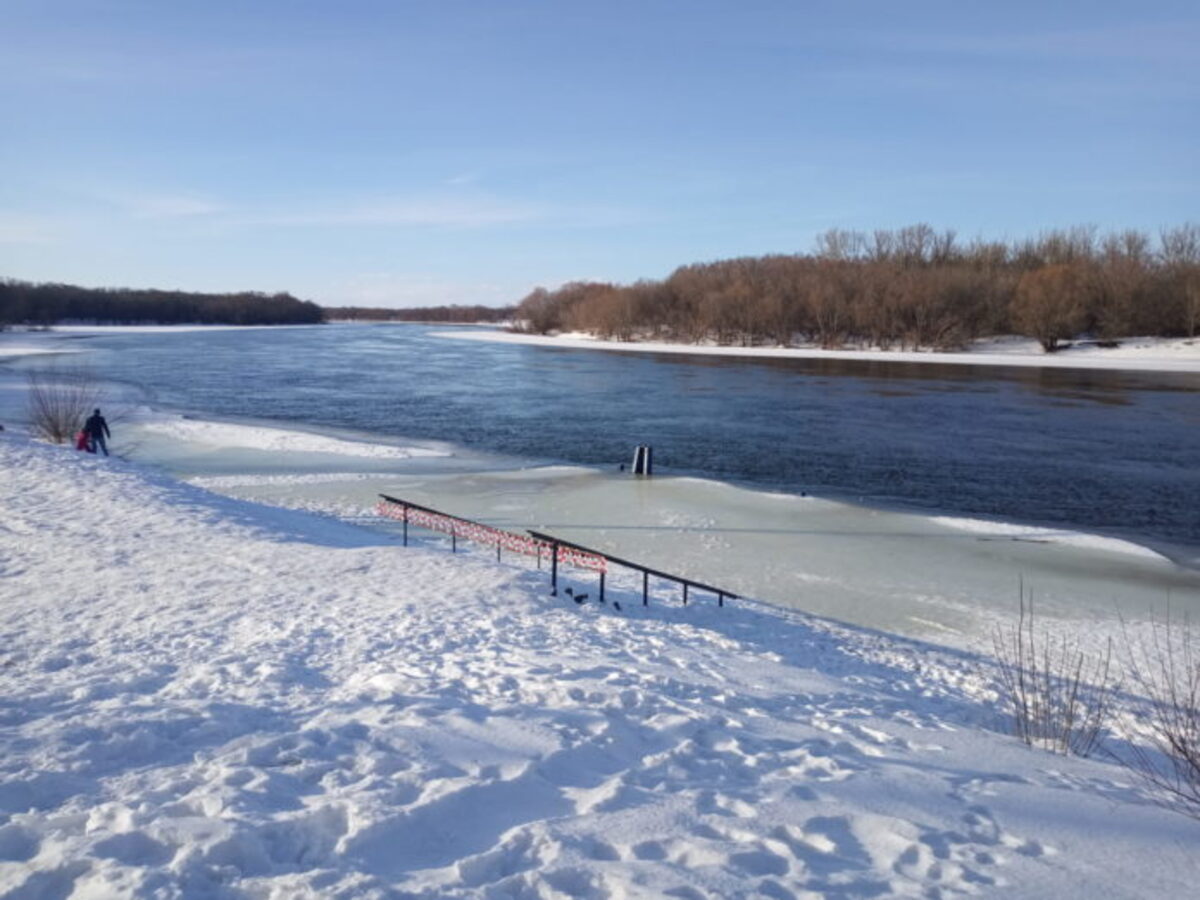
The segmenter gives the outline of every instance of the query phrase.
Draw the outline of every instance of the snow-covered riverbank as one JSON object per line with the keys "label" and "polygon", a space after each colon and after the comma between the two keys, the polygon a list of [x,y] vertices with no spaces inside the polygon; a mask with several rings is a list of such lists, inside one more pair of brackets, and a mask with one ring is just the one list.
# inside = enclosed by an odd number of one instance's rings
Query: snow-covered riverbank
{"label": "snow-covered riverbank", "polygon": [[543,572],[397,546],[382,535],[330,520],[223,498],[122,462],[78,455],[6,433],[0,442],[0,894],[17,897],[650,897],[951,896],[1159,897],[1188,895],[1199,873],[1194,855],[1200,824],[1156,807],[1112,764],[1047,756],[998,733],[986,664],[967,656],[753,604],[605,608],[548,597]]}
{"label": "snow-covered riverbank", "polygon": [[881,350],[877,348],[832,350],[815,347],[747,347],[706,344],[686,344],[655,341],[621,341],[601,340],[585,333],[571,333],[553,336],[525,334],[496,330],[459,330],[438,332],[437,336],[450,339],[524,344],[554,348],[765,358],[822,359],[953,365],[975,365],[1175,372],[1200,372],[1200,339],[1127,338],[1116,347],[1099,347],[1093,343],[1077,345],[1046,355],[1035,340],[1011,337],[977,341],[965,352]]}

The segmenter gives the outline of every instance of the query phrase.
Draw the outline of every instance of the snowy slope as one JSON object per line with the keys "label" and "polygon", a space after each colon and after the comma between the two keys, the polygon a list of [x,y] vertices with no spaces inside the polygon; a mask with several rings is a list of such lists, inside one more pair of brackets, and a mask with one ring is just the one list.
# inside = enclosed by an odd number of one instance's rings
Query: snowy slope
{"label": "snowy slope", "polygon": [[541,573],[428,550],[401,549],[384,536],[327,519],[222,498],[123,463],[36,445],[6,432],[0,442],[0,896],[25,898],[558,897],[1050,896],[1065,897],[1187,897],[1197,881],[1200,824],[1152,805],[1116,766],[1032,752],[1000,733],[979,662],[968,656],[751,604],[611,609],[550,598]]}

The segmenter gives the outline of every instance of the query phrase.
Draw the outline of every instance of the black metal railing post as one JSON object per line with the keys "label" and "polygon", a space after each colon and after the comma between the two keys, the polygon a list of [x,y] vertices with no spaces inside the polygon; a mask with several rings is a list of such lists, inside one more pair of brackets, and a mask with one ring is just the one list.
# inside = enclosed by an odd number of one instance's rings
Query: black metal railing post
{"label": "black metal railing post", "polygon": [[409,508],[407,504],[403,504],[403,546],[408,547],[408,512]]}
{"label": "black metal railing post", "polygon": [[606,573],[602,570],[599,574],[599,602],[604,603],[605,601],[605,585]]}
{"label": "black metal railing post", "polygon": [[551,596],[557,596],[557,581],[558,559],[558,543],[554,542],[551,546]]}
{"label": "black metal railing post", "polygon": [[[681,585],[683,592],[683,603],[688,604],[690,597],[690,589],[694,588],[710,593],[716,597],[719,605],[723,607],[725,599],[738,599],[739,595],[717,587],[665,572],[582,545],[560,539],[540,531],[529,530],[529,534],[536,539],[554,548],[552,563],[557,563],[557,548],[561,546],[570,548],[602,558],[609,563],[625,567],[643,573],[643,605],[648,607],[648,579],[650,575]],[[556,573],[553,578],[556,586]]]}

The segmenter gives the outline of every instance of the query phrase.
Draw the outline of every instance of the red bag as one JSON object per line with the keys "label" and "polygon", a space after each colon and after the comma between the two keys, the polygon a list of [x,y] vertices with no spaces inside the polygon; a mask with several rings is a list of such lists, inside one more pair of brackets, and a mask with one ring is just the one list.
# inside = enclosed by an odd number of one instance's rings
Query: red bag
{"label": "red bag", "polygon": [[81,430],[76,434],[75,445],[75,450],[92,452],[89,437],[85,430]]}

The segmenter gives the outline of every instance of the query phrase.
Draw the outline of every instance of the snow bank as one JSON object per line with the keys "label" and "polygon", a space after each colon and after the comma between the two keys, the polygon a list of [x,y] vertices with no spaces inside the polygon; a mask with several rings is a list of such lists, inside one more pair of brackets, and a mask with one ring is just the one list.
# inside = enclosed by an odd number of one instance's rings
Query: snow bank
{"label": "snow bank", "polygon": [[13,345],[0,344],[0,360],[8,358],[13,358],[50,353],[49,349],[44,347]]}
{"label": "snow bank", "polygon": [[961,517],[935,516],[930,518],[931,522],[945,527],[995,539],[1058,544],[1113,553],[1124,554],[1159,560],[1167,560],[1163,555],[1148,547],[1121,539],[1067,530],[1025,525],[1021,524]]}
{"label": "snow bank", "polygon": [[14,335],[5,335],[0,332],[0,363],[7,360],[30,356],[63,353],[71,353],[79,351],[60,348],[53,342],[48,340],[44,341],[30,340],[27,335],[23,343]]}
{"label": "snow bank", "polygon": [[741,347],[647,341],[625,342],[600,340],[584,333],[573,333],[556,336],[534,335],[489,330],[433,332],[433,336],[450,339],[513,343],[556,348],[770,358],[825,359],[967,365],[995,365],[1028,367],[1200,372],[1200,339],[1133,338],[1124,340],[1118,348],[1100,348],[1093,344],[1080,345],[1051,354],[1043,353],[1035,340],[1005,338],[982,341],[964,352],[905,351],[873,349],[847,350],[829,350],[816,347]]}
{"label": "snow bank", "polygon": [[328,436],[294,430],[193,419],[175,416],[161,416],[140,421],[137,426],[141,432],[168,438],[177,441],[201,444],[228,449],[249,449],[267,451],[274,453],[316,453],[376,459],[408,459],[418,457],[437,457],[450,455],[444,451],[411,446],[401,446],[344,440]]}
{"label": "snow bank", "polygon": [[0,440],[0,895],[13,897],[420,898],[944,896],[1186,896],[1194,888],[1200,824],[1156,807],[1109,763],[1053,758],[996,733],[986,679],[971,657],[751,604],[640,607],[628,593],[622,610],[547,597],[545,573],[395,545],[386,537],[333,521],[216,496],[121,463],[36,445],[5,433]]}

